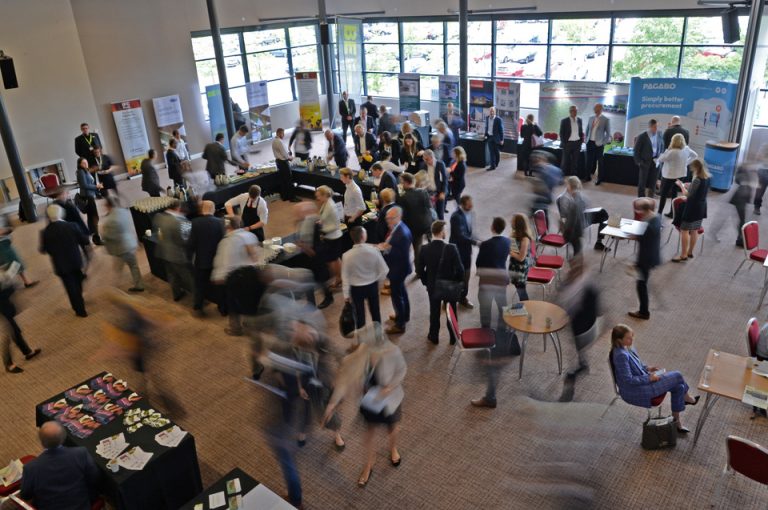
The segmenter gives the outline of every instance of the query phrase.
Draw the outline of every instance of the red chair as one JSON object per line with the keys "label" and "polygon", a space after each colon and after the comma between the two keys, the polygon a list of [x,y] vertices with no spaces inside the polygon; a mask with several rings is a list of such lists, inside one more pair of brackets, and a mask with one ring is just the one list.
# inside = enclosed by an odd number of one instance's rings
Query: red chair
{"label": "red chair", "polygon": [[454,363],[450,371],[449,380],[449,384],[460,356],[463,352],[478,351],[486,350],[488,353],[489,362],[491,357],[491,349],[495,348],[496,339],[494,330],[490,328],[475,328],[460,330],[457,318],[453,307],[446,303],[445,306],[447,326],[452,340],[455,340],[455,350],[458,349],[458,354]]}
{"label": "red chair", "polygon": [[[681,244],[680,226],[679,228],[680,221],[678,221],[679,216],[683,211],[683,207],[687,199],[681,196],[674,199],[672,203],[673,209],[673,223],[674,229],[670,229],[667,241],[664,244],[668,244],[671,238],[673,231],[678,231],[678,246],[677,251],[679,252]],[[700,227],[698,230],[700,247],[700,254],[703,253],[704,243],[705,239],[704,234],[704,228]]]}
{"label": "red chair", "polygon": [[536,255],[536,248],[535,241],[531,239],[530,246],[531,257],[534,263],[533,265],[540,268],[552,269],[558,271],[564,267],[564,258],[558,255],[546,255],[544,254]]}
{"label": "red chair", "polygon": [[[661,417],[662,411],[661,407],[666,397],[667,393],[652,398],[650,405],[647,409],[647,417],[646,421],[651,418],[651,410],[654,408],[658,408],[658,417]],[[621,398],[618,385],[616,381],[614,366],[611,353],[608,357],[610,371],[612,378],[615,396],[608,407],[610,407],[616,400]]]}
{"label": "red chair", "polygon": [[[540,245],[549,246],[555,248],[556,254],[558,248],[566,246],[567,244],[563,236],[559,234],[552,234],[548,232],[547,218],[543,210],[538,210],[534,212],[534,224],[537,240],[542,244]],[[566,257],[567,255],[567,247],[566,249]]]}
{"label": "red chair", "polygon": [[59,186],[59,179],[57,175],[52,173],[48,173],[41,176],[39,180],[44,190],[49,190],[55,188]]}
{"label": "red chair", "polygon": [[757,357],[757,347],[759,339],[760,331],[760,327],[757,318],[754,317],[748,320],[746,333],[748,352],[750,357]]}
{"label": "red chair", "polygon": [[[732,276],[735,277],[746,261],[762,265],[768,257],[768,250],[759,248],[759,225],[757,221],[751,221],[746,223],[741,227],[743,243],[743,248],[745,257]],[[766,268],[766,277],[768,277],[768,268]],[[749,268],[753,267],[750,264]]]}
{"label": "red chair", "polygon": [[731,435],[726,438],[727,457],[727,461],[716,489],[713,502],[713,507],[719,499],[725,480],[725,476],[729,474],[738,473],[752,480],[764,485],[768,485],[768,449],[756,443],[740,437]]}

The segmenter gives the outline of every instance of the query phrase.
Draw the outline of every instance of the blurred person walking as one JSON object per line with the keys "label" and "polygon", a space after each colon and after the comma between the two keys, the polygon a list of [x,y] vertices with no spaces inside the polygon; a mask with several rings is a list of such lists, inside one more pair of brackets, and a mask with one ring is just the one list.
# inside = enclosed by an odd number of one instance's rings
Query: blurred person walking
{"label": "blurred person walking", "polygon": [[585,225],[585,218],[584,213],[586,209],[586,205],[582,193],[582,185],[580,179],[574,175],[565,178],[566,186],[566,190],[558,197],[556,201],[560,217],[561,227],[561,232],[566,242],[570,243],[573,249],[573,256],[575,257],[580,255],[582,251],[582,241]]}
{"label": "blurred person walking", "polygon": [[[192,220],[189,240],[187,245],[190,258],[193,262],[194,284],[193,309],[198,316],[204,316],[203,308],[206,294],[211,290],[211,276],[215,257],[219,243],[223,239],[225,232],[224,220],[214,216],[215,210],[215,202],[205,200],[201,202],[200,215]],[[223,301],[224,296],[218,295],[219,311],[225,311],[226,307]]]}
{"label": "blurred person walking", "polygon": [[168,281],[171,287],[174,301],[179,301],[185,296],[187,291],[192,289],[192,278],[187,250],[187,245],[191,228],[189,220],[182,214],[180,201],[173,198],[167,210],[156,215],[153,220],[154,229],[158,237],[158,258],[164,261]]}
{"label": "blurred person walking", "polygon": [[123,266],[127,265],[131,274],[133,285],[128,290],[132,292],[144,292],[144,286],[141,273],[135,256],[138,248],[138,241],[133,222],[130,212],[126,209],[118,206],[115,199],[108,196],[105,201],[107,211],[107,215],[101,225],[102,237],[106,250],[114,259],[115,274],[119,277],[122,271]]}
{"label": "blurred person walking", "polygon": [[83,201],[82,212],[86,214],[87,218],[89,232],[95,245],[99,245],[103,244],[99,235],[99,216],[95,198],[103,186],[96,183],[95,179],[90,172],[88,161],[84,157],[77,160],[77,181],[79,188],[79,195]]}
{"label": "blurred person walking", "polygon": [[637,257],[635,266],[637,274],[636,286],[639,302],[639,311],[629,311],[628,315],[634,318],[645,320],[650,319],[648,292],[648,282],[651,270],[661,264],[661,249],[660,245],[661,231],[661,224],[660,217],[654,212],[652,199],[642,199],[638,205],[638,210],[642,220],[647,223],[647,227],[643,235],[637,238]]}
{"label": "blurred person walking", "polygon": [[19,267],[18,263],[11,263],[11,267],[7,267],[0,271],[0,313],[6,320],[6,326],[5,331],[0,332],[2,335],[2,353],[3,365],[7,373],[22,373],[24,370],[13,362],[10,345],[11,339],[24,356],[26,360],[31,360],[43,351],[39,348],[31,348],[26,341],[20,328],[15,319],[17,313],[17,309],[12,300],[12,296],[15,290],[14,281]]}

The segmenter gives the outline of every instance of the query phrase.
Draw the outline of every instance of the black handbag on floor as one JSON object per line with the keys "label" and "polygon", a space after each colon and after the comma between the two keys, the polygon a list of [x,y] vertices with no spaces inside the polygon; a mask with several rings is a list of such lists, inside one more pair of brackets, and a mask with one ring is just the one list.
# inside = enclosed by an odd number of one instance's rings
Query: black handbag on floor
{"label": "black handbag on floor", "polygon": [[660,418],[652,418],[643,423],[642,441],[641,444],[644,449],[649,450],[654,450],[676,446],[677,438],[677,427],[672,416]]}
{"label": "black handbag on floor", "polygon": [[443,260],[446,247],[444,245],[437,268],[437,276],[434,289],[434,297],[449,303],[455,303],[461,301],[464,289],[464,282],[444,279],[439,278],[441,269],[443,264]]}
{"label": "black handbag on floor", "polygon": [[354,308],[350,302],[346,302],[343,308],[340,316],[339,323],[340,331],[343,337],[348,337],[356,328],[356,321],[355,312]]}

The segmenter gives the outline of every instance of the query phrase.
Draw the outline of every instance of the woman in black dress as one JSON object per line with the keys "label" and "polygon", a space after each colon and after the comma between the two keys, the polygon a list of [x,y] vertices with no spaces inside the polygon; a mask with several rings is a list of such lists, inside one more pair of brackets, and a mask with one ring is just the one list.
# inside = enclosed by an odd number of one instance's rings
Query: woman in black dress
{"label": "woman in black dress", "polygon": [[463,147],[457,146],[452,149],[454,162],[448,167],[449,179],[450,198],[454,199],[457,204],[466,185],[465,175],[466,173],[466,153]]}
{"label": "woman in black dress", "polygon": [[696,159],[690,165],[693,176],[693,180],[687,190],[681,181],[677,179],[676,184],[687,198],[682,210],[680,226],[681,244],[681,253],[671,261],[675,262],[681,262],[694,257],[693,253],[703,221],[707,216],[707,204],[706,199],[710,184],[710,176],[702,159]]}
{"label": "woman in black dress", "polygon": [[391,156],[391,162],[399,166],[400,162],[400,152],[398,139],[393,140],[390,131],[382,131],[379,135],[378,153],[380,154],[384,151],[387,151]]}
{"label": "woman in black dress", "polygon": [[528,176],[532,175],[529,159],[534,146],[533,136],[542,136],[542,132],[538,125],[534,122],[534,118],[533,114],[529,114],[526,118],[526,120],[521,129],[520,135],[522,139],[522,143],[519,147],[517,156],[518,160],[518,169],[522,169],[527,177]]}
{"label": "woman in black dress", "polygon": [[400,162],[403,167],[405,172],[412,174],[416,174],[422,167],[422,157],[423,151],[420,145],[412,134],[407,134],[404,138],[400,153]]}

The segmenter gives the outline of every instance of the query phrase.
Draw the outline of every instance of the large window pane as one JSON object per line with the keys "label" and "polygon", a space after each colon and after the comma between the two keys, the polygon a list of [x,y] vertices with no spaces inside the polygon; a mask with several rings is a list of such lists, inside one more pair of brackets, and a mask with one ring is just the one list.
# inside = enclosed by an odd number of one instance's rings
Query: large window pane
{"label": "large window pane", "polygon": [[552,31],[552,42],[561,44],[568,43],[591,43],[595,44],[608,43],[610,35],[610,24],[611,20],[607,18],[601,19],[563,19],[553,20]]}
{"label": "large window pane", "polygon": [[247,100],[247,95],[245,87],[241,86],[242,87],[229,88],[231,100],[237,105],[243,113],[247,112],[249,107]]}
{"label": "large window pane", "polygon": [[287,52],[284,48],[272,51],[247,55],[247,59],[251,81],[278,79],[290,76],[290,72],[288,64]]}
{"label": "large window pane", "polygon": [[403,24],[403,42],[409,42],[413,43],[418,42],[426,42],[443,43],[443,22],[408,22]]}
{"label": "large window pane", "polygon": [[280,80],[272,81],[268,82],[268,97],[271,105],[279,104],[293,101],[294,99],[290,79],[282,79]]}
{"label": "large window pane", "polygon": [[460,75],[459,64],[459,45],[447,45],[447,67],[446,74],[451,75]]}
{"label": "large window pane", "polygon": [[514,45],[509,46],[498,45],[496,51],[496,77],[514,77],[544,79],[546,71],[546,57],[547,51],[546,46]]}
{"label": "large window pane", "polygon": [[[471,76],[486,77],[491,77],[492,50],[490,45],[468,45],[468,73]],[[458,50],[455,57],[458,59]]]}
{"label": "large window pane", "polygon": [[605,81],[607,76],[607,70],[608,50],[607,46],[552,46],[551,53],[550,78],[554,80],[572,80]]}
{"label": "large window pane", "polygon": [[400,72],[399,53],[399,46],[395,44],[366,44],[364,45],[365,53],[366,70],[393,72]]}
{"label": "large window pane", "polygon": [[387,43],[398,43],[398,23],[363,23],[363,38],[366,43],[370,42]]}
{"label": "large window pane", "polygon": [[303,47],[292,49],[292,61],[294,72],[317,71],[319,70],[317,50],[317,46],[307,46]]}
{"label": "large window pane", "polygon": [[[705,44],[720,45],[724,44],[722,28],[722,19],[719,17],[689,17],[688,22],[685,41],[686,44]],[[744,39],[746,32],[748,21],[747,16],[740,16],[739,21],[741,38],[736,44],[744,45]]]}
{"label": "large window pane", "polygon": [[204,93],[207,86],[213,85],[219,82],[215,60],[204,60],[196,62],[197,73],[198,77],[198,83],[200,88],[200,92]]}
{"label": "large window pane", "polygon": [[398,79],[397,75],[382,74],[374,73],[366,73],[366,79],[367,89],[369,95],[384,97],[399,97],[398,83]]}
{"label": "large window pane", "polygon": [[[492,40],[492,23],[489,21],[470,21],[468,24],[468,42],[471,44],[489,44]],[[458,22],[448,22],[447,33],[447,38],[448,42],[455,43],[459,43],[459,26]]]}
{"label": "large window pane", "polygon": [[284,29],[274,29],[270,30],[265,30],[244,32],[243,36],[245,44],[245,49],[246,53],[258,52],[273,49],[286,47],[285,34]]}
{"label": "large window pane", "polygon": [[224,59],[226,68],[227,81],[230,86],[236,86],[245,84],[245,78],[242,61],[241,57],[227,57]]}
{"label": "large window pane", "polygon": [[206,36],[204,37],[196,37],[192,38],[193,55],[195,60],[200,60],[204,59],[215,58],[212,36]]}
{"label": "large window pane", "polygon": [[660,43],[673,44],[679,44],[682,40],[683,22],[683,18],[618,18],[615,20],[614,43],[658,44]]}
{"label": "large window pane", "polygon": [[439,99],[438,93],[439,81],[438,76],[421,76],[420,83],[420,97],[422,101],[438,101]]}
{"label": "large window pane", "polygon": [[688,78],[696,78],[718,80],[737,81],[741,64],[743,48],[725,47],[691,47],[684,50],[683,61],[681,71],[681,77]]}
{"label": "large window pane", "polygon": [[303,26],[299,27],[293,27],[289,28],[290,43],[292,47],[303,45],[317,45],[319,41],[317,35],[315,26]]}
{"label": "large window pane", "polygon": [[672,47],[636,46],[631,47],[621,46],[614,46],[611,76],[611,81],[628,82],[633,77],[653,78],[676,77],[679,58],[679,46]]}
{"label": "large window pane", "polygon": [[404,53],[403,58],[405,72],[413,72],[425,74],[443,74],[444,70],[443,53],[443,45],[404,45],[403,49]]}
{"label": "large window pane", "polygon": [[768,126],[768,91],[764,90],[761,90],[757,98],[756,105],[754,124],[761,126]]}
{"label": "large window pane", "polygon": [[222,44],[222,48],[224,56],[240,55],[242,51],[240,44],[240,39],[238,34],[223,34],[221,37]]}
{"label": "large window pane", "polygon": [[497,43],[539,43],[546,44],[548,36],[548,20],[500,20],[496,22],[496,37]]}

